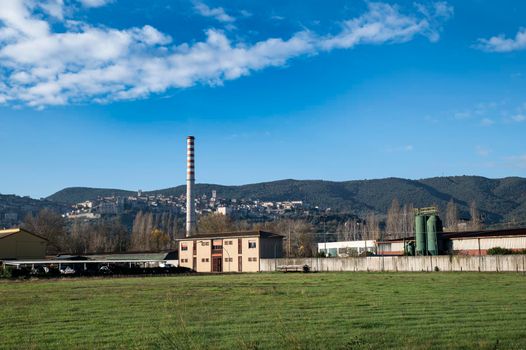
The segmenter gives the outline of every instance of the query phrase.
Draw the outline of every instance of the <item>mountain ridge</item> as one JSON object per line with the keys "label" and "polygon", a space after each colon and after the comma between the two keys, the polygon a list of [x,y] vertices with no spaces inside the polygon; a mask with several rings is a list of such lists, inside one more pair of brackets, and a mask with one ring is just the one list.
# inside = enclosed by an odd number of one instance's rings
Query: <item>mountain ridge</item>
{"label": "mountain ridge", "polygon": [[[385,214],[395,197],[402,204],[411,204],[420,207],[437,204],[443,213],[450,198],[459,206],[461,217],[469,218],[469,204],[474,201],[487,222],[493,223],[519,219],[526,222],[526,178],[512,177],[493,179],[477,176],[442,176],[415,180],[392,177],[381,179],[341,181],[315,180],[302,180],[288,179],[234,186],[202,183],[195,186],[196,195],[209,194],[216,189],[218,197],[242,199],[255,199],[272,201],[301,200],[325,208],[331,208],[335,211],[347,212],[362,216],[371,211]],[[69,204],[95,199],[100,196],[108,196],[112,195],[123,196],[133,195],[137,191],[81,187],[69,187],[55,193],[45,199],[55,202]],[[161,194],[179,196],[185,193],[186,185],[142,192],[147,195]]]}

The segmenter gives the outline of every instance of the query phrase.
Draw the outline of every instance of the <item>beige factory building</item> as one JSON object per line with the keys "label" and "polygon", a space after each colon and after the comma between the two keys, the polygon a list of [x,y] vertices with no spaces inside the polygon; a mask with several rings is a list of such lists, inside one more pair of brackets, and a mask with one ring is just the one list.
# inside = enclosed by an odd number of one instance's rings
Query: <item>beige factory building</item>
{"label": "beige factory building", "polygon": [[262,231],[246,231],[244,232],[236,232],[212,234],[199,234],[179,240],[179,265],[193,270],[199,272],[256,272],[260,271],[260,259],[271,258],[280,258],[284,255],[282,246],[283,236],[278,234]]}
{"label": "beige factory building", "polygon": [[45,238],[21,228],[0,230],[0,260],[32,259],[42,259],[45,257],[48,240]]}
{"label": "beige factory building", "polygon": [[443,235],[450,241],[450,249],[454,254],[467,255],[486,255],[489,249],[497,247],[509,249],[513,251],[526,251],[526,228],[518,228],[514,229],[508,229],[490,230],[470,232],[448,233]]}

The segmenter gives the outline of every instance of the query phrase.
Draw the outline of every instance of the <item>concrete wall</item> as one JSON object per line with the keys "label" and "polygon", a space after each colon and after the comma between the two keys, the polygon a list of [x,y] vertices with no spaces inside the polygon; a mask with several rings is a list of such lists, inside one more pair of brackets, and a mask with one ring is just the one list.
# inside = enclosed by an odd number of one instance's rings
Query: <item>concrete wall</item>
{"label": "concrete wall", "polygon": [[436,256],[414,257],[397,256],[389,257],[345,258],[316,258],[294,259],[260,259],[260,270],[265,272],[276,271],[278,266],[283,265],[308,265],[314,271],[398,271],[402,272],[433,271],[437,268],[441,271],[470,271],[493,272],[507,271],[522,272],[526,272],[526,255],[506,255],[502,256]]}

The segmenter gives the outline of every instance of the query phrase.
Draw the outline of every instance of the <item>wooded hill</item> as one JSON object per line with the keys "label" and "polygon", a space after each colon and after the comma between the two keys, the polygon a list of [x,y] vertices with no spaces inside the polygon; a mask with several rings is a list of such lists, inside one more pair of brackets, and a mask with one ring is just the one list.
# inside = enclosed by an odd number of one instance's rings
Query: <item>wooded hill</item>
{"label": "wooded hill", "polygon": [[[416,207],[438,205],[443,214],[448,201],[453,200],[460,208],[460,217],[468,219],[470,202],[475,201],[485,223],[492,223],[512,221],[517,224],[526,223],[526,178],[512,177],[497,179],[492,179],[476,176],[456,176],[454,177],[437,177],[418,180],[394,178],[337,182],[317,180],[284,180],[238,186],[228,186],[208,184],[196,184],[196,195],[209,194],[216,189],[218,197],[233,199],[257,199],[267,201],[302,200],[310,204],[340,212],[351,213],[362,216],[371,211],[384,215],[395,197],[402,205],[411,203]],[[72,204],[87,200],[93,200],[100,196],[121,196],[136,195],[137,192],[113,189],[75,187],[64,189],[46,198],[57,203]],[[179,196],[185,193],[185,185],[171,188],[146,192],[145,195],[161,194]]]}

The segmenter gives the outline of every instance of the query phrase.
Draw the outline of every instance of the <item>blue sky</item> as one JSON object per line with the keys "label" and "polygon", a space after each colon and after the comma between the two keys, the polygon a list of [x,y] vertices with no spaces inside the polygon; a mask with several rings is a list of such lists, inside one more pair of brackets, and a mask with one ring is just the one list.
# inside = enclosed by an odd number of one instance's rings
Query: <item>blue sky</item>
{"label": "blue sky", "polygon": [[151,190],[185,183],[185,136],[196,135],[196,182],[227,184],[243,184],[288,178],[342,180],[394,177],[415,178],[449,175],[480,175],[489,177],[526,176],[526,3],[515,1],[489,1],[471,0],[440,2],[387,1],[383,2],[340,1],[265,2],[231,1],[50,0],[46,1],[4,0],[0,3],[0,139],[1,159],[0,192],[42,197],[68,186],[85,186]]}

